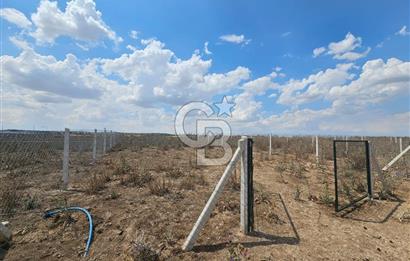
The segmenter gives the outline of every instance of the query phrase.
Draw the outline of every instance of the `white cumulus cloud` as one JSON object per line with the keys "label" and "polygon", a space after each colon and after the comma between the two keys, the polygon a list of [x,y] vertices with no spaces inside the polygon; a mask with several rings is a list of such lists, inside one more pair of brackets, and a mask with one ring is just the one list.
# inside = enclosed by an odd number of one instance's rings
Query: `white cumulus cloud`
{"label": "white cumulus cloud", "polygon": [[118,75],[131,86],[134,88],[134,96],[123,98],[129,102],[153,106],[158,103],[179,104],[194,100],[207,100],[216,94],[226,92],[233,88],[238,87],[239,83],[248,79],[250,75],[250,71],[246,68],[240,66],[233,70],[223,73],[208,73],[212,64],[212,60],[203,60],[198,54],[194,53],[189,59],[185,60],[180,59],[170,50],[165,48],[164,44],[156,40],[145,41],[147,45],[142,49],[135,49],[130,53],[124,54],[117,58],[113,59],[101,59],[102,68],[106,75]]}
{"label": "white cumulus cloud", "polygon": [[31,19],[36,28],[32,35],[40,44],[46,43],[53,44],[58,37],[67,36],[79,41],[90,42],[97,42],[107,38],[111,40],[117,44],[122,42],[122,38],[116,35],[116,34],[102,19],[102,13],[96,9],[96,5],[93,0],[72,0],[68,2],[64,11],[60,10],[57,5],[57,2],[52,2],[48,0],[42,0],[39,5],[36,12],[31,15]]}
{"label": "white cumulus cloud", "polygon": [[27,29],[31,27],[32,24],[30,20],[21,12],[13,8],[3,8],[1,9],[0,10],[0,17],[1,17],[9,22],[14,24],[21,28]]}
{"label": "white cumulus cloud", "polygon": [[328,55],[332,55],[334,59],[341,60],[355,61],[356,60],[367,56],[371,49],[370,47],[366,48],[363,52],[358,52],[355,50],[362,47],[362,41],[361,37],[355,37],[352,33],[348,32],[343,40],[337,42],[333,42],[329,43],[328,47],[321,47],[313,49],[313,57],[317,57],[326,52],[326,50]]}

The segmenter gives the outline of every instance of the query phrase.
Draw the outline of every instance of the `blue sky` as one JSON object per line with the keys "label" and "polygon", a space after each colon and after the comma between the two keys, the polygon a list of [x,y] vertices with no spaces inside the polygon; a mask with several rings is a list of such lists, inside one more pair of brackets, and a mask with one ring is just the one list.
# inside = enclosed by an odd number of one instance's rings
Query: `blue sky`
{"label": "blue sky", "polygon": [[[66,1],[59,1],[54,9],[52,1],[13,1],[3,0],[2,5],[2,57],[2,71],[3,99],[2,120],[5,128],[37,128],[48,129],[77,128],[109,128],[139,132],[172,131],[172,120],[178,107],[192,99],[202,99],[208,102],[218,102],[226,95],[237,104],[230,120],[234,132],[298,134],[410,135],[410,1],[168,1],[134,1],[74,0],[69,3],[72,8],[68,10]],[[66,86],[56,87],[34,75],[39,75]],[[60,73],[71,69],[73,74],[63,77]],[[69,53],[71,58],[61,68],[59,62],[66,61]],[[159,56],[152,58],[150,50]],[[87,74],[96,76],[92,80]],[[319,53],[314,57],[315,48]],[[209,52],[205,51],[205,42]]]}

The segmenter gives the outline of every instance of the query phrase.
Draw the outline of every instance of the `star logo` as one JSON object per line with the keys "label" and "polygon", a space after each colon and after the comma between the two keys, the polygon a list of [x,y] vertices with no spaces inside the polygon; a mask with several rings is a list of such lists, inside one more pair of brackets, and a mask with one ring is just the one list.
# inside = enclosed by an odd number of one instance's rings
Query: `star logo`
{"label": "star logo", "polygon": [[232,110],[235,105],[235,103],[230,103],[225,95],[220,103],[214,103],[214,104],[218,109],[218,117],[225,115],[228,117],[232,117]]}

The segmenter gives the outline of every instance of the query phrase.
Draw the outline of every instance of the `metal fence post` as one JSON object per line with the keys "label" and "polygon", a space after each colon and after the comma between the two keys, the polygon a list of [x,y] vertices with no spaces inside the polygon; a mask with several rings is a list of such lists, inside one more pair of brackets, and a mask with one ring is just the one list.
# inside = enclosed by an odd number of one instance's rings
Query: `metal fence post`
{"label": "metal fence post", "polygon": [[273,135],[269,134],[269,158],[272,154],[272,136]]}
{"label": "metal fence post", "polygon": [[93,162],[97,161],[96,160],[96,156],[97,142],[97,129],[94,130],[93,145]]}
{"label": "metal fence post", "polygon": [[373,196],[373,188],[371,172],[371,165],[370,156],[371,150],[368,141],[365,141],[366,157],[367,178],[368,186],[368,194],[369,200],[372,200]]}
{"label": "metal fence post", "polygon": [[106,128],[104,128],[103,141],[103,155],[106,154]]}
{"label": "metal fence post", "polygon": [[64,188],[67,188],[69,180],[69,142],[70,130],[67,128],[65,128],[64,138],[64,142],[63,161],[63,184]]}
{"label": "metal fence post", "polygon": [[242,136],[241,140],[239,141],[239,145],[241,149],[241,184],[240,207],[240,219],[241,231],[246,235],[250,234],[253,230],[253,180],[252,173],[253,175],[252,152],[252,140],[245,136]]}

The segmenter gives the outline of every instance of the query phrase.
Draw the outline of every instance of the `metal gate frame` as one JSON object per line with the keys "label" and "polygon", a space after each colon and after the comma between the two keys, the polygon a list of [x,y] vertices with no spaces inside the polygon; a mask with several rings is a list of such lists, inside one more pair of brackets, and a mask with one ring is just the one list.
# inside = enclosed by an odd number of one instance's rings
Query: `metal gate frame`
{"label": "metal gate frame", "polygon": [[248,185],[247,183],[248,189],[247,197],[248,199],[248,217],[247,215],[248,222],[248,226],[247,230],[248,233],[252,233],[254,230],[254,199],[253,178],[253,139],[249,138],[248,140],[247,138],[247,149],[248,153],[247,158]]}
{"label": "metal gate frame", "polygon": [[[358,202],[368,197],[370,199],[371,199],[373,194],[372,189],[372,182],[370,162],[370,154],[369,141],[367,140],[333,140],[333,154],[334,168],[335,190],[335,212],[339,212],[343,210],[352,206]],[[365,147],[366,161],[367,183],[367,195],[365,195],[355,200],[349,204],[345,206],[341,207],[339,207],[338,187],[337,166],[337,159],[336,154],[337,156],[336,144],[339,143],[350,143],[348,142],[360,143],[364,143]]]}

